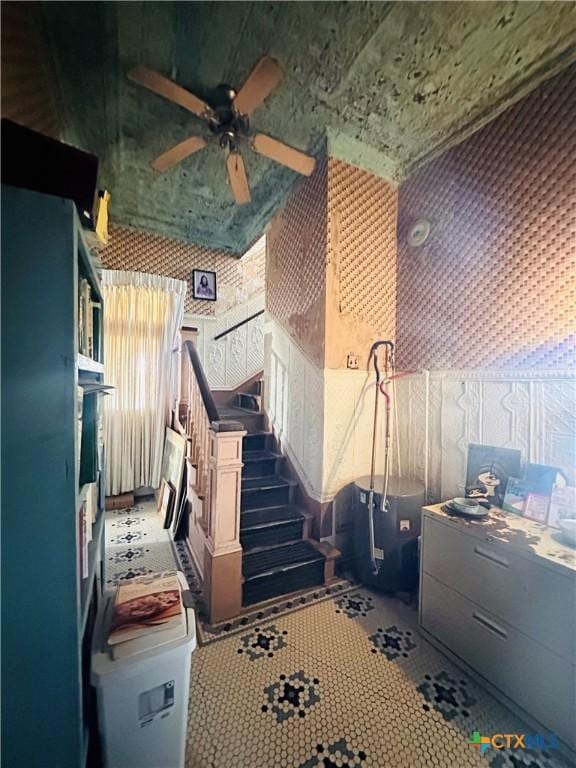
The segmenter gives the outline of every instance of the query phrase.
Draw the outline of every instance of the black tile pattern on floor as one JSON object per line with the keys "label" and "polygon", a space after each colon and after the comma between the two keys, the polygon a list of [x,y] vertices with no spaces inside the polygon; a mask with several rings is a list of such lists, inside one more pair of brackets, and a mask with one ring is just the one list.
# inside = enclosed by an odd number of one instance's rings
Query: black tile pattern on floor
{"label": "black tile pattern on floor", "polygon": [[413,633],[409,630],[403,630],[394,625],[384,629],[378,628],[376,632],[368,638],[373,644],[372,652],[375,653],[381,652],[390,661],[394,661],[399,658],[407,658],[409,655],[417,646],[413,639]]}
{"label": "black tile pattern on floor", "polygon": [[470,709],[476,704],[476,700],[470,695],[467,689],[468,682],[462,679],[458,680],[451,677],[445,670],[433,676],[426,675],[424,680],[417,688],[428,703],[423,705],[424,711],[430,711],[430,704],[433,709],[440,713],[445,720],[449,721],[458,716],[468,718],[470,714]]}
{"label": "black tile pattern on floor", "polygon": [[145,518],[139,517],[131,517],[127,516],[110,523],[110,527],[114,529],[116,528],[120,528],[136,526],[145,523]]}
{"label": "black tile pattern on floor", "polygon": [[299,768],[322,768],[325,766],[341,766],[343,765],[361,768],[366,765],[366,761],[367,755],[366,751],[357,749],[347,742],[345,737],[331,744],[318,744],[315,748],[316,754],[311,758],[305,762],[300,764]]}
{"label": "black tile pattern on floor", "polygon": [[108,558],[109,562],[116,563],[114,564],[125,562],[131,563],[133,560],[137,560],[143,558],[150,552],[150,548],[138,547],[130,547],[128,550],[112,551],[112,554]]}
{"label": "black tile pattern on floor", "polygon": [[267,703],[262,706],[262,712],[266,713],[271,712],[275,717],[278,725],[296,716],[303,718],[320,701],[319,678],[310,678],[301,670],[290,675],[280,674],[279,679],[264,689]]}
{"label": "black tile pattern on floor", "polygon": [[336,601],[337,608],[336,613],[343,613],[350,618],[366,617],[368,611],[374,610],[373,600],[371,596],[363,595],[358,593],[348,595]]}
{"label": "black tile pattern on floor", "polygon": [[130,568],[125,571],[116,572],[113,579],[107,579],[107,583],[109,586],[113,586],[117,584],[134,578],[140,576],[146,575],[153,572],[153,570],[144,566],[136,568]]}
{"label": "black tile pattern on floor", "polygon": [[115,536],[111,537],[109,541],[109,545],[117,545],[130,544],[134,542],[143,540],[147,533],[138,531],[129,531],[129,532]]}
{"label": "black tile pattern on floor", "polygon": [[251,633],[242,637],[242,645],[238,650],[239,654],[245,653],[251,662],[263,658],[272,658],[274,654],[286,646],[286,640],[287,630],[280,630],[273,624],[262,628],[258,627]]}

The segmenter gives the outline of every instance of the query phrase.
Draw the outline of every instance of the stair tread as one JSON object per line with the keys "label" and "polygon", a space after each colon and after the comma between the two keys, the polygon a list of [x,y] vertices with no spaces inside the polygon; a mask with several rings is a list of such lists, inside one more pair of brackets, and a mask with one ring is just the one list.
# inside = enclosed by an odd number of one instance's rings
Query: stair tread
{"label": "stair tread", "polygon": [[302,540],[292,543],[266,547],[245,553],[242,560],[242,568],[244,581],[262,577],[266,575],[314,562],[323,561],[325,557],[306,540]]}
{"label": "stair tread", "polygon": [[246,491],[255,492],[267,489],[288,487],[296,485],[295,481],[290,480],[274,475],[265,476],[242,479],[242,494]]}
{"label": "stair tread", "polygon": [[283,457],[281,454],[270,450],[264,449],[259,450],[255,450],[243,451],[242,457],[243,461],[256,461],[264,459],[275,459]]}
{"label": "stair tread", "polygon": [[221,418],[234,418],[238,419],[242,416],[248,415],[255,416],[253,415],[261,416],[262,414],[258,412],[253,411],[249,409],[242,408],[238,406],[221,406],[217,409]]}
{"label": "stair tread", "polygon": [[[259,411],[238,406],[224,408],[225,414],[228,417],[234,417],[240,420],[243,417],[247,415],[254,416],[263,416],[263,414]],[[220,409],[219,411],[219,415],[224,415]]]}
{"label": "stair tread", "polygon": [[306,518],[299,508],[293,505],[283,505],[273,507],[253,509],[241,512],[240,523],[240,528],[244,532],[266,527],[272,527],[275,525],[280,525],[302,521]]}

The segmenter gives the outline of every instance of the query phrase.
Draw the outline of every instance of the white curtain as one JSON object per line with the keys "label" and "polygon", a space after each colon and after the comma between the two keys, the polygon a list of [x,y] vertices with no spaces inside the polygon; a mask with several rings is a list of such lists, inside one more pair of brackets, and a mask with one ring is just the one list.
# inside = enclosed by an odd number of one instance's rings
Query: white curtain
{"label": "white curtain", "polygon": [[165,431],[174,394],[176,365],[173,350],[177,347],[179,330],[182,323],[186,286],[185,282],[161,276],[132,272],[104,270],[102,274],[102,286],[104,301],[104,325],[105,381],[115,387],[110,396],[104,397],[104,430],[106,461],[106,495],[115,495],[141,487],[159,487],[161,466]]}

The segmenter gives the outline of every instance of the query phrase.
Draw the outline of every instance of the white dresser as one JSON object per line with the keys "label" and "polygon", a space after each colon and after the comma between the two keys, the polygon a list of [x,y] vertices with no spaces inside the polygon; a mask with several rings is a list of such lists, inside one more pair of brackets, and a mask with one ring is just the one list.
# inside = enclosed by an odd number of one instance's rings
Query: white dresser
{"label": "white dresser", "polygon": [[576,551],[562,543],[558,532],[514,515],[496,510],[484,521],[471,521],[443,513],[441,504],[423,508],[422,530],[419,623],[423,635],[488,686],[491,691],[540,726],[541,731],[553,732],[574,750],[576,744]]}

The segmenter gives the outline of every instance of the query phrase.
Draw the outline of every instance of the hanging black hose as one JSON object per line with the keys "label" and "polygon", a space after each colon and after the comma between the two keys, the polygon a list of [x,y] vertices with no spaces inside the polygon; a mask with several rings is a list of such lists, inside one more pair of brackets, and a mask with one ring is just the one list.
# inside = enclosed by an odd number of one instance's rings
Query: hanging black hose
{"label": "hanging black hose", "polygon": [[[379,340],[372,345],[369,356],[368,366],[372,357],[376,376],[372,447],[368,510],[369,520],[369,534],[370,556],[373,573],[378,573],[378,567],[375,557],[374,524],[374,519],[373,515],[374,507],[374,488],[376,449],[377,427],[379,399],[381,381],[381,374],[378,362],[378,349],[381,345],[386,347],[385,367],[386,375],[388,371],[389,359],[393,365],[394,347],[394,342],[386,340]],[[389,439],[389,413],[387,409],[387,442]]]}

